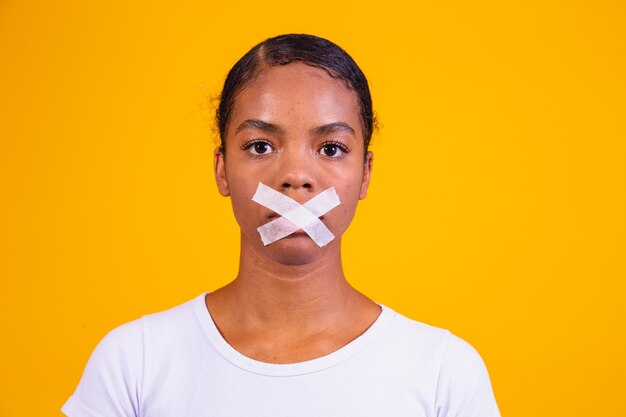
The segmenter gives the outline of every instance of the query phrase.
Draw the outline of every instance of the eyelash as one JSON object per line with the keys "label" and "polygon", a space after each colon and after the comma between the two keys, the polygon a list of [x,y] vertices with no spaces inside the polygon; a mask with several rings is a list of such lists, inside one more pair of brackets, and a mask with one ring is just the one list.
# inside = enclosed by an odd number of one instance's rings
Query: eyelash
{"label": "eyelash", "polygon": [[[263,143],[267,144],[270,148],[274,149],[274,147],[269,141],[262,139],[252,139],[248,141],[247,141],[241,145],[241,149],[246,151],[250,149],[253,146],[258,143]],[[260,158],[261,158],[268,155],[256,155],[249,152],[248,151],[249,156],[255,159]]]}
{"label": "eyelash", "polygon": [[[321,144],[319,148],[320,150],[328,145],[332,145],[336,146],[341,150],[343,154],[342,156],[334,157],[328,156],[328,158],[333,159],[339,159],[344,155],[349,153],[351,151],[350,147],[343,143],[339,141],[334,140],[330,140]],[[241,145],[241,150],[249,150],[253,146],[258,143],[263,143],[267,144],[270,148],[274,149],[274,146],[268,141],[264,139],[252,139],[245,142]],[[253,158],[261,158],[268,155],[261,155],[249,154]]]}
{"label": "eyelash", "polygon": [[[351,150],[347,145],[339,141],[331,140],[324,142],[320,147],[320,149],[328,145],[334,145],[336,146],[345,154],[349,153]],[[336,157],[332,159],[337,159],[337,157]]]}

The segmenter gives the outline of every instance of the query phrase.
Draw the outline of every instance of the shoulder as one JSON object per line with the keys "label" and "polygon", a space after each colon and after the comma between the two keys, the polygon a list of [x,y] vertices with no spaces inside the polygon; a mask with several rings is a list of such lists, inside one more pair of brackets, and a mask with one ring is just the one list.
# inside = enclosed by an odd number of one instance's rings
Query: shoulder
{"label": "shoulder", "polygon": [[455,370],[462,371],[466,374],[479,373],[486,372],[486,366],[480,354],[470,343],[458,336],[452,333],[449,333],[447,338],[443,361],[442,362],[442,371],[451,371]]}
{"label": "shoulder", "polygon": [[409,361],[404,363],[421,376],[427,374],[434,398],[434,405],[437,417],[457,416],[470,417],[499,417],[500,415],[495,401],[487,368],[480,354],[471,344],[448,330],[416,321],[396,312],[387,340],[403,351],[397,353]]}
{"label": "shoulder", "polygon": [[453,368],[461,366],[465,369],[480,369],[484,368],[484,363],[481,357],[475,348],[468,342],[448,330],[418,321],[405,316],[399,313],[393,312],[394,316],[388,337],[396,343],[409,346],[413,352],[428,352],[437,356],[440,360],[439,364],[442,370],[448,368]]}
{"label": "shoulder", "polygon": [[195,325],[193,317],[195,309],[199,303],[204,303],[204,294],[188,301],[165,310],[149,314],[144,315],[141,319],[143,323],[144,332],[151,332],[155,331],[173,333],[180,333],[186,331],[190,326]]}
{"label": "shoulder", "polygon": [[451,336],[450,331],[412,319],[385,307],[387,310],[391,311],[393,317],[386,335],[386,339],[391,343],[411,356],[417,358],[427,358],[430,363],[440,363],[447,346],[448,340]]}
{"label": "shoulder", "polygon": [[147,358],[155,350],[166,351],[169,345],[176,342],[193,320],[193,300],[192,300],[166,310],[146,315],[113,328],[101,339],[92,352],[84,369],[82,376],[74,393],[63,406],[62,411],[70,416],[115,415],[134,416],[140,408]]}
{"label": "shoulder", "polygon": [[192,321],[194,299],[162,311],[148,314],[120,325],[112,329],[103,337],[94,350],[92,355],[103,355],[110,358],[122,355],[129,358],[137,358],[142,355],[146,340],[156,333],[160,335],[162,340],[168,340],[167,336],[174,336],[185,331]]}
{"label": "shoulder", "polygon": [[138,400],[138,395],[143,364],[142,322],[139,318],[116,327],[105,335],[93,350],[83,371],[82,376],[73,394],[62,407],[62,412],[71,417],[78,417],[115,415],[134,416],[139,405]]}
{"label": "shoulder", "polygon": [[446,416],[499,417],[500,413],[494,396],[489,375],[485,364],[481,356],[475,348],[467,342],[454,334],[450,334],[441,364],[437,386],[436,406],[439,416]]}

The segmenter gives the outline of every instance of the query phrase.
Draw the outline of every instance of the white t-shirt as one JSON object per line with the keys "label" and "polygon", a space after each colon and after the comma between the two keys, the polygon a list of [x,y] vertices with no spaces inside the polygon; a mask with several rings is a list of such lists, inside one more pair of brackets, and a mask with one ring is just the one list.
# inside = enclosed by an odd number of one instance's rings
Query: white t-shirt
{"label": "white t-shirt", "polygon": [[323,357],[293,364],[272,364],[251,359],[238,352],[223,339],[209,314],[203,293],[194,299],[165,311],[149,314],[115,328],[103,338],[92,353],[76,390],[63,406],[61,411],[70,417],[110,417],[117,416],[152,417],[420,417],[500,417],[487,371],[479,354],[466,342],[447,331],[412,320],[383,305],[381,314],[368,330],[345,346]]}

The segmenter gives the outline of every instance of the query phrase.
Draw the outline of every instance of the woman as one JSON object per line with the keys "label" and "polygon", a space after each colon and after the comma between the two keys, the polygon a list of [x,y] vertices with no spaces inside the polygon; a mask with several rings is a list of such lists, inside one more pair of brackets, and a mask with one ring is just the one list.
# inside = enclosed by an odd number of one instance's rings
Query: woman
{"label": "woman", "polygon": [[350,286],[342,272],[341,237],[353,218],[358,201],[366,197],[374,158],[368,147],[375,123],[367,80],[353,60],[341,48],[326,40],[308,35],[285,35],[265,40],[240,59],[227,76],[217,114],[221,143],[214,153],[215,176],[220,194],[231,198],[234,215],[241,228],[241,252],[238,276],[230,284],[166,311],[145,316],[112,330],[94,350],[75,393],[61,409],[70,417],[93,416],[320,416],[499,416],[486,369],[476,350],[450,332],[413,321],[371,300]]}

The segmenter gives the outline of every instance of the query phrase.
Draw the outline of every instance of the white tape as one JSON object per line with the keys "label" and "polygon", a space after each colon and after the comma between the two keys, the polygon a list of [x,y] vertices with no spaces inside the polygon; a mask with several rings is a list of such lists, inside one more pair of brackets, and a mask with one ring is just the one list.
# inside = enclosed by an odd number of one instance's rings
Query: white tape
{"label": "white tape", "polygon": [[340,204],[339,198],[333,186],[328,188],[302,205],[289,197],[260,182],[252,200],[282,216],[262,226],[257,229],[264,244],[267,245],[285,237],[300,229],[306,232],[317,245],[322,247],[334,239],[334,235],[318,218]]}

